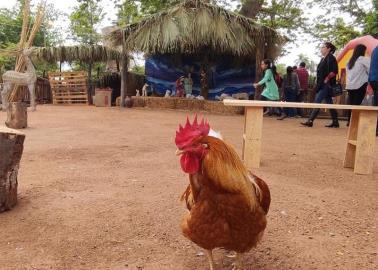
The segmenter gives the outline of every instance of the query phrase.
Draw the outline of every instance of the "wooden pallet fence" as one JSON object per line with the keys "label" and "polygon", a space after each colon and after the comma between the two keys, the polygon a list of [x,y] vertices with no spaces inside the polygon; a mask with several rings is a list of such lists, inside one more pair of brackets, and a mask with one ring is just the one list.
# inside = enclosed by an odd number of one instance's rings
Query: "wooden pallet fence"
{"label": "wooden pallet fence", "polygon": [[49,72],[49,79],[51,87],[53,100],[53,104],[88,104],[88,98],[87,94],[88,88],[87,82],[88,76],[86,72],[81,71],[79,72]]}

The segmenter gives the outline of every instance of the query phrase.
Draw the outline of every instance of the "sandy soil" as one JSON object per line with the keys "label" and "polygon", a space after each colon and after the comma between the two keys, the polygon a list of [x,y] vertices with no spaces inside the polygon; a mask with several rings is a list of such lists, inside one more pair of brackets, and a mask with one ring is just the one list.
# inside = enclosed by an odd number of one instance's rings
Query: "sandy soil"
{"label": "sandy soil", "polygon": [[[19,173],[19,204],[14,210],[0,214],[0,269],[175,269],[182,270],[208,269],[207,258],[199,254],[200,249],[181,235],[179,224],[186,209],[178,200],[187,184],[186,176],[181,170],[175,153],[174,136],[178,124],[184,122],[187,112],[169,111],[153,111],[142,109],[99,108],[82,106],[56,106],[44,105],[38,107],[38,111],[29,115],[29,128],[25,130],[26,136],[24,152]],[[319,120],[313,129],[300,127],[300,119],[277,121],[273,118],[264,119],[262,166],[256,173],[270,185],[272,196],[272,204],[268,218],[269,222],[264,239],[257,249],[244,256],[245,269],[263,270],[274,269],[378,269],[378,240],[377,236],[378,212],[378,148],[375,152],[375,171],[373,176],[356,176],[351,170],[342,168],[347,128],[343,122],[341,129],[328,129],[324,127],[326,120]],[[240,153],[243,116],[226,116],[206,114],[214,130],[220,130],[226,139],[234,145]],[[215,254],[217,269],[231,269],[233,259],[225,256],[224,251],[218,250]],[[4,123],[5,113],[0,111],[0,123]]]}

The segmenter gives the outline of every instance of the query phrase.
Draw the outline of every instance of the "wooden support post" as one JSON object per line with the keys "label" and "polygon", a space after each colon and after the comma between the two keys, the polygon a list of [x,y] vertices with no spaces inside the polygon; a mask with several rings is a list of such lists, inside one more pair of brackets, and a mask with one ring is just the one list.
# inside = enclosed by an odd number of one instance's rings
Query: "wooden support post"
{"label": "wooden support post", "polygon": [[263,121],[263,107],[246,107],[245,112],[245,120],[244,133],[243,140],[244,138],[243,147],[243,157],[245,165],[248,169],[255,168],[260,168],[261,150],[262,127]]}
{"label": "wooden support post", "polygon": [[356,151],[356,144],[358,127],[360,111],[353,110],[352,113],[349,127],[347,137],[347,143],[345,156],[344,161],[344,167],[347,168],[354,168]]}
{"label": "wooden support post", "polygon": [[125,99],[127,91],[127,80],[128,62],[128,58],[125,43],[125,35],[124,31],[122,31],[122,35],[123,37],[122,42],[122,46],[121,65],[121,84],[120,103],[120,107],[125,107]]}
{"label": "wooden support post", "polygon": [[0,127],[0,212],[12,209],[17,203],[17,194],[18,180],[17,180],[19,165],[21,158],[23,150],[23,146],[25,135],[15,130],[6,128],[4,127]]}
{"label": "wooden support post", "polygon": [[357,133],[356,150],[355,161],[354,172],[358,174],[372,174],[373,170],[373,166],[375,146],[376,135],[377,115],[377,111],[360,111],[359,116],[358,129]]}

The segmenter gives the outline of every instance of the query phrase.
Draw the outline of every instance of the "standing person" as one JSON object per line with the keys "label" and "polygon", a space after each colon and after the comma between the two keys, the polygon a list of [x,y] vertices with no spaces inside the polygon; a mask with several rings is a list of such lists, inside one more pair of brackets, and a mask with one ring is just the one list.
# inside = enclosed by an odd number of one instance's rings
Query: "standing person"
{"label": "standing person", "polygon": [[[308,89],[309,77],[309,73],[307,69],[306,68],[306,64],[305,62],[301,62],[298,69],[296,70],[296,74],[297,73],[300,85],[300,90],[296,101],[298,102],[302,102],[306,101],[307,97]],[[302,118],[304,115],[303,110],[299,108],[297,110],[298,116],[299,114]]]}
{"label": "standing person", "polygon": [[193,81],[191,77],[191,73],[188,73],[187,77],[185,78],[184,79],[184,84],[185,94],[187,97],[192,95]]}
{"label": "standing person", "polygon": [[[369,75],[368,80],[373,90],[374,94],[374,99],[373,104],[374,106],[378,106],[378,45],[373,51],[371,55],[371,61]],[[377,125],[376,134],[378,137],[378,122],[377,120]]]}
{"label": "standing person", "polygon": [[[272,68],[272,64],[271,60],[268,59],[264,59],[261,63],[261,65],[260,65],[264,75],[262,80],[252,85],[256,88],[264,84],[265,85],[263,91],[261,95],[261,100],[268,101],[278,101],[279,99],[279,94],[277,85],[274,78],[273,73],[271,69]],[[265,114],[267,113],[271,116],[273,112],[272,112],[271,108],[268,108]]]}
{"label": "standing person", "polygon": [[[349,100],[349,105],[361,105],[362,102],[366,94],[370,64],[370,59],[367,57],[365,57],[366,47],[365,45],[360,44],[355,47],[353,54],[346,67],[346,90],[348,90]],[[351,110],[348,113],[348,125],[349,125],[351,114]]]}
{"label": "standing person", "polygon": [[[275,65],[272,65],[272,71],[274,79],[278,88],[279,95],[280,99],[281,100],[284,95],[283,94],[282,86],[283,80],[282,75],[278,73],[277,68]],[[282,108],[272,108],[272,112],[276,114],[277,116],[281,116],[283,111]]]}
{"label": "standing person", "polygon": [[184,83],[183,85],[184,76],[182,76],[176,80],[176,97],[184,97]]}
{"label": "standing person", "polygon": [[[326,42],[322,45],[321,50],[322,58],[317,68],[316,85],[316,90],[315,103],[320,103],[324,100],[329,104],[333,104],[330,88],[331,86],[336,84],[336,76],[338,72],[338,64],[336,59],[334,55],[336,48],[331,42]],[[338,115],[336,109],[329,109],[332,117],[332,123],[325,126],[332,128],[339,128]],[[308,120],[301,124],[308,127],[313,127],[313,122],[316,118],[320,110],[321,109],[313,109]]]}
{"label": "standing person", "polygon": [[[282,86],[284,93],[284,100],[287,102],[295,102],[299,91],[300,85],[297,73],[295,72],[294,71],[292,67],[288,66],[287,68],[287,72],[283,79],[283,83]],[[284,108],[284,115],[276,120],[282,120],[288,117],[294,117],[296,114],[296,109],[294,108]]]}

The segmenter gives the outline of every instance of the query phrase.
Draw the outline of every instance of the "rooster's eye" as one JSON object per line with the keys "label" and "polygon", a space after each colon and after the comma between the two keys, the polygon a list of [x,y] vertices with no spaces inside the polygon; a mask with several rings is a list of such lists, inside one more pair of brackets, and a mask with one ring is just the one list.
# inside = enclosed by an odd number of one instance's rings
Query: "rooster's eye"
{"label": "rooster's eye", "polygon": [[208,146],[207,144],[202,144],[202,145],[205,149],[209,147]]}

